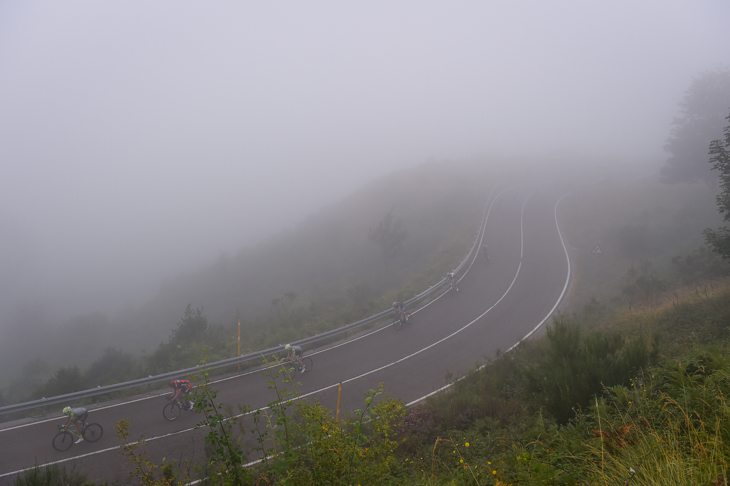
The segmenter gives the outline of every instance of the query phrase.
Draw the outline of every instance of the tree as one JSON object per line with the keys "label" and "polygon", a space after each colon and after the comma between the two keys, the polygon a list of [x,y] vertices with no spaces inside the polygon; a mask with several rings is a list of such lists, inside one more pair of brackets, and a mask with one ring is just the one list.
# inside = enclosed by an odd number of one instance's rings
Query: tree
{"label": "tree", "polygon": [[177,324],[177,328],[173,332],[170,342],[181,343],[187,343],[200,340],[204,337],[205,333],[208,328],[207,318],[202,315],[202,309],[198,308],[192,311],[191,304],[188,304],[183,317]]}
{"label": "tree", "polygon": [[131,354],[122,351],[108,346],[104,351],[103,356],[93,362],[84,375],[86,382],[93,386],[107,385],[122,382],[133,378],[135,374],[134,360]]}
{"label": "tree", "polygon": [[[711,155],[712,170],[719,170],[719,174],[721,192],[716,197],[719,212],[724,215],[724,221],[730,221],[730,124],[724,130],[724,142],[718,139],[711,142],[709,154]],[[714,231],[709,228],[702,231],[708,246],[721,255],[723,259],[730,260],[730,229],[726,226]],[[726,118],[730,123],[730,114]]]}
{"label": "tree", "polygon": [[375,229],[369,227],[369,239],[377,244],[380,248],[384,259],[390,259],[396,256],[402,250],[403,242],[407,237],[408,233],[403,222],[400,218],[394,220],[392,207],[386,214]]}
{"label": "tree", "polygon": [[662,175],[666,183],[674,183],[703,181],[713,188],[716,180],[706,162],[707,148],[709,143],[722,135],[725,114],[730,106],[730,70],[718,70],[704,72],[694,79],[680,104],[680,116],[673,120],[674,127],[664,148],[670,155],[662,169]]}
{"label": "tree", "polygon": [[57,369],[54,375],[44,384],[37,388],[34,394],[36,398],[57,396],[85,389],[85,384],[80,370],[77,365],[76,366],[62,367]]}

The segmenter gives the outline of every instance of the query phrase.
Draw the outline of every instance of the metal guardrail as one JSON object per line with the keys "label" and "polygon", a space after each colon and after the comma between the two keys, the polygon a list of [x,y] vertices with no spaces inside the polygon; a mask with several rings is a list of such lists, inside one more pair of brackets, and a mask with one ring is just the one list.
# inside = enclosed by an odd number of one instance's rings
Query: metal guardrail
{"label": "metal guardrail", "polygon": [[[15,412],[23,411],[50,405],[69,402],[79,399],[111,393],[131,388],[147,385],[198,372],[200,367],[196,366],[188,368],[111,385],[101,386],[92,389],[11,405],[0,407],[0,415]],[[393,309],[388,309],[369,317],[341,327],[297,341],[292,342],[293,345],[305,345],[330,338],[349,331],[358,327],[372,323],[390,315]],[[206,364],[206,369],[215,369],[233,365],[276,354],[284,351],[284,346],[278,346]],[[492,192],[490,192],[472,247],[466,256],[453,272],[458,273],[467,262],[475,250],[480,250],[477,246],[485,224]],[[424,291],[405,301],[406,305],[412,304],[421,300],[435,292],[445,283],[445,277]]]}

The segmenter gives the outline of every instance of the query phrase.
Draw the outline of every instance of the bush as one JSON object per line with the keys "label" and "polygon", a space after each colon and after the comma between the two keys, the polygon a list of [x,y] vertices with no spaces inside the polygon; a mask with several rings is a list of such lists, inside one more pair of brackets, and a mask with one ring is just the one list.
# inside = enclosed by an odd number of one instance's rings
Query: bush
{"label": "bush", "polygon": [[76,366],[71,366],[67,367],[62,367],[57,370],[52,378],[39,388],[33,394],[35,398],[50,397],[66,394],[85,389],[87,385],[84,381],[80,369]]}
{"label": "bush", "polygon": [[683,256],[679,255],[672,258],[672,262],[681,279],[685,284],[694,283],[702,280],[716,278],[730,275],[730,264],[724,261],[720,255],[711,251],[706,246],[702,246]]}
{"label": "bush", "polygon": [[67,471],[65,466],[60,466],[56,464],[52,464],[44,467],[36,466],[18,475],[15,481],[15,486],[80,486],[86,484],[86,476],[76,471],[73,467]]}
{"label": "bush", "polygon": [[647,365],[649,361],[649,352],[643,335],[629,342],[619,331],[594,330],[584,334],[576,322],[563,318],[556,318],[546,331],[547,343],[536,362],[527,367],[523,372],[526,387],[537,406],[543,406],[559,423],[564,424],[574,417],[576,408],[586,407],[594,396],[601,393],[604,387],[628,383],[633,373]]}

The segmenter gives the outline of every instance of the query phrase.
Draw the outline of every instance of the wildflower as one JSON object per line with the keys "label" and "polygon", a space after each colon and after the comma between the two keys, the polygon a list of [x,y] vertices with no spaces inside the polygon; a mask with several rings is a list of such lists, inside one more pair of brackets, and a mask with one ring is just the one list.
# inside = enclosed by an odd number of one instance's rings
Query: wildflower
{"label": "wildflower", "polygon": [[469,447],[470,446],[469,442],[466,442],[465,445],[465,447]]}
{"label": "wildflower", "polygon": [[464,462],[463,459],[460,459],[460,463],[463,463]]}
{"label": "wildflower", "polygon": [[493,470],[492,473],[494,475],[496,475],[497,471],[496,473],[496,470]]}

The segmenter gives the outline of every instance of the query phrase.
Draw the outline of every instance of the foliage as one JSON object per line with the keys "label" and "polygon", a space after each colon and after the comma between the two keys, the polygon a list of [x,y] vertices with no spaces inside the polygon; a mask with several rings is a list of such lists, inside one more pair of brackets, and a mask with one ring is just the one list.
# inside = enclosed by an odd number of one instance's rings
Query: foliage
{"label": "foliage", "polygon": [[560,423],[565,424],[572,418],[576,407],[586,407],[594,396],[601,393],[604,386],[628,383],[633,373],[649,363],[649,351],[643,336],[627,342],[623,335],[616,331],[604,331],[599,329],[584,333],[577,323],[564,318],[555,318],[552,325],[547,328],[546,334],[548,345],[542,352],[536,362],[524,371],[527,389],[539,406],[545,406],[546,410]]}
{"label": "foliage", "polygon": [[674,120],[674,127],[664,149],[671,154],[661,172],[666,181],[671,183],[703,181],[713,186],[715,179],[705,162],[708,144],[722,134],[723,120],[730,105],[730,71],[718,69],[717,70],[704,72],[694,79],[680,104],[680,116]]}
{"label": "foliage", "polygon": [[[724,214],[724,221],[730,221],[730,125],[724,128],[725,138],[724,143],[720,140],[713,140],[710,145],[710,154],[714,156],[710,160],[713,165],[712,169],[718,171],[719,175],[721,192],[716,198],[719,213]],[[715,231],[708,228],[703,232],[706,242],[713,250],[721,255],[723,259],[730,260],[730,228],[726,227],[722,227]],[[730,114],[726,119],[730,122]]]}
{"label": "foliage", "polygon": [[370,390],[365,396],[365,408],[355,411],[352,419],[345,419],[341,425],[333,417],[330,411],[317,402],[299,402],[292,410],[293,400],[298,398],[293,378],[297,375],[283,362],[276,372],[267,372],[269,388],[274,391],[276,399],[263,408],[253,412],[254,426],[250,433],[255,434],[256,450],[264,457],[256,475],[258,483],[294,485],[327,484],[333,485],[370,484],[388,479],[397,473],[397,462],[394,456],[398,443],[394,433],[398,423],[406,411],[402,402],[391,398],[379,399],[383,394],[382,384],[375,390]]}
{"label": "foliage", "polygon": [[638,302],[651,304],[655,303],[660,294],[666,287],[666,283],[657,275],[649,261],[642,260],[638,266],[631,265],[626,274],[623,294],[629,297],[629,303],[634,304]]}
{"label": "foliage", "polygon": [[104,350],[103,355],[93,363],[84,374],[84,382],[89,385],[103,386],[124,381],[135,369],[135,361],[132,355],[111,347]]}
{"label": "foliage", "polygon": [[391,207],[375,229],[370,228],[368,234],[369,239],[375,243],[380,247],[382,256],[386,260],[392,259],[402,251],[403,247],[403,243],[408,236],[408,232],[401,218],[394,219],[393,214],[393,210]]}
{"label": "foliage", "polygon": [[729,262],[724,262],[718,254],[711,251],[705,246],[700,246],[684,256],[678,255],[672,258],[672,262],[676,270],[680,275],[683,284],[697,283],[704,280],[730,275],[730,266]]}
{"label": "foliage", "polygon": [[235,437],[233,431],[236,421],[241,417],[226,417],[223,412],[224,406],[220,403],[216,403],[217,393],[210,385],[209,372],[205,367],[205,357],[199,369],[199,375],[189,376],[196,385],[196,390],[193,398],[195,411],[202,414],[203,418],[196,428],[208,427],[209,431],[205,438],[205,442],[211,449],[206,470],[210,483],[228,486],[240,486],[247,483],[251,476],[243,467],[246,458],[243,454],[241,440]]}
{"label": "foliage", "polygon": [[23,472],[16,477],[14,484],[16,486],[85,486],[91,484],[86,482],[86,475],[75,470],[73,466],[68,471],[64,465],[52,464],[44,467],[36,466]]}
{"label": "foliage", "polygon": [[281,484],[294,485],[326,484],[335,485],[366,484],[386,484],[397,476],[397,460],[394,454],[399,442],[395,436],[396,426],[405,411],[402,401],[390,399],[377,400],[383,393],[382,383],[376,390],[370,390],[365,395],[365,408],[355,411],[353,417],[341,425],[336,422],[329,411],[318,403],[298,405],[297,415],[300,419],[297,431],[303,444],[300,449],[297,462],[287,470]]}
{"label": "foliage", "polygon": [[146,451],[141,450],[146,443],[144,439],[133,442],[127,440],[131,423],[128,419],[119,420],[115,425],[115,430],[122,443],[120,455],[126,456],[128,463],[134,467],[129,476],[136,478],[142,486],[173,486],[177,484],[189,482],[189,477],[188,472],[177,471],[174,469],[175,463],[165,463],[158,465],[149,459]]}
{"label": "foliage", "polygon": [[730,409],[725,401],[730,389],[730,359],[719,353],[702,351],[666,364],[641,375],[628,386],[611,388],[608,400],[597,405],[593,413],[598,421],[599,429],[590,431],[597,437],[587,445],[587,473],[604,480],[609,484],[622,484],[631,479],[638,484],[666,485],[671,484],[724,484],[730,464]]}
{"label": "foliage", "polygon": [[[189,376],[197,385],[194,397],[194,409],[204,417],[196,427],[210,430],[205,438],[208,462],[199,469],[206,475],[208,483],[235,486],[249,484],[314,485],[326,484],[337,485],[388,483],[402,475],[395,453],[399,443],[397,428],[405,412],[404,403],[384,396],[382,386],[365,394],[365,408],[355,411],[353,417],[340,424],[334,420],[330,411],[318,403],[299,402],[292,410],[293,402],[299,397],[294,389],[282,388],[280,382],[288,386],[296,386],[292,378],[292,369],[283,364],[267,374],[270,389],[274,390],[276,398],[265,407],[253,412],[242,406],[239,414],[224,413],[225,405],[216,402],[217,391],[212,389],[204,359],[199,374]],[[117,434],[123,442],[121,453],[133,467],[132,476],[145,486],[170,486],[190,481],[189,472],[175,469],[176,463],[158,465],[150,461],[145,451],[141,451],[145,444],[144,439],[134,442],[128,441],[130,423],[125,419],[116,424]],[[235,434],[236,424],[243,434],[240,418],[250,413],[253,417],[254,425],[250,432],[255,435],[256,451],[263,457],[260,466],[250,469],[243,467],[246,460],[242,434]]]}
{"label": "foliage", "polygon": [[57,369],[53,377],[46,381],[47,382],[33,393],[36,398],[57,396],[69,393],[83,389],[85,385],[81,371],[77,366],[70,366]]}
{"label": "foliage", "polygon": [[184,343],[188,343],[201,340],[208,329],[208,325],[207,318],[202,313],[202,308],[192,309],[192,305],[188,304],[184,312],[182,319],[178,321],[177,326],[173,331],[169,342],[176,345]]}

